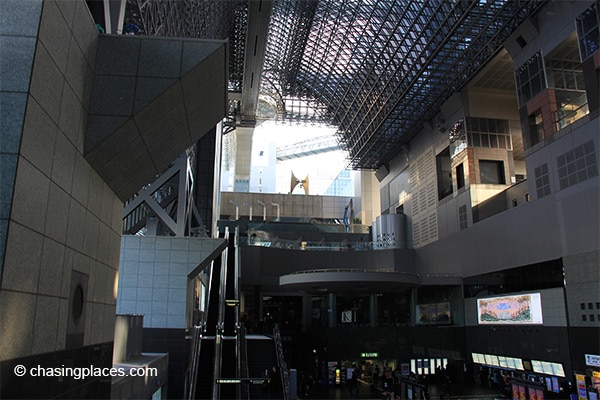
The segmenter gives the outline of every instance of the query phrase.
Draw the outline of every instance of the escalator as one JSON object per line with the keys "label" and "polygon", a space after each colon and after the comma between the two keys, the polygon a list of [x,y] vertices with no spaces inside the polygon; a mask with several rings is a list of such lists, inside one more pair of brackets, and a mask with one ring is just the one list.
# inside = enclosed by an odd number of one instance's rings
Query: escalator
{"label": "escalator", "polygon": [[[283,357],[278,327],[274,331],[273,337],[261,335],[242,335],[242,328],[239,322],[239,291],[238,287],[239,265],[237,247],[237,228],[235,235],[229,236],[228,231],[223,236],[227,241],[227,248],[212,261],[210,274],[207,304],[201,325],[196,328],[198,333],[194,335],[189,375],[186,399],[206,399],[210,400],[231,399],[263,399],[267,397],[285,399],[289,398],[289,378]],[[276,376],[266,384],[261,384],[267,370],[270,375],[275,366]]]}
{"label": "escalator", "polygon": [[[221,379],[234,379],[238,377],[237,370],[238,372],[237,363],[238,358],[237,355],[237,348],[236,339],[232,337],[233,338],[224,338],[222,350],[221,375],[220,373]],[[238,390],[241,386],[238,384],[222,384],[220,390],[220,399],[239,399]]]}
{"label": "escalator", "polygon": [[237,244],[235,235],[229,235],[227,231],[223,236],[228,240],[228,245],[226,250],[212,262],[209,283],[207,305],[200,333],[197,338],[198,342],[194,347],[196,354],[192,354],[192,358],[195,368],[191,368],[189,381],[193,384],[188,388],[187,399],[234,399],[239,398],[239,384],[227,384],[217,383],[224,379],[229,380],[238,378],[239,374],[238,339],[237,341],[239,312],[237,290],[236,248]]}
{"label": "escalator", "polygon": [[200,353],[198,356],[198,361],[199,367],[197,375],[195,399],[212,399],[213,379],[213,364],[215,349],[215,342],[214,338],[202,338],[200,348]]}

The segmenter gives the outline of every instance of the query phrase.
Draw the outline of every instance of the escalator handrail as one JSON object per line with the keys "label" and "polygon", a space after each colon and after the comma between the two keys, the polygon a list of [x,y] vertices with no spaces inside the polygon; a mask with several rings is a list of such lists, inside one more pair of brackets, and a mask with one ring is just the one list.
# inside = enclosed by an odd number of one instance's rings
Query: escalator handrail
{"label": "escalator handrail", "polygon": [[[225,307],[225,303],[228,256],[229,247],[227,246],[222,253],[221,262],[218,308],[218,315],[215,336],[215,348],[214,359],[212,400],[219,400],[220,396],[220,385],[216,382],[220,378],[221,370],[224,325]],[[224,236],[227,242],[229,239],[229,229],[226,227]]]}
{"label": "escalator handrail", "polygon": [[196,389],[197,385],[197,378],[199,358],[201,343],[202,326],[194,326],[192,344],[190,368],[188,376],[189,381],[187,387],[188,392],[186,398],[189,400],[191,400],[195,398]]}
{"label": "escalator handrail", "polygon": [[283,393],[283,400],[289,400],[291,391],[291,387],[289,373],[284,357],[282,342],[279,328],[279,324],[275,323],[273,329],[273,334],[274,338],[277,361],[279,367],[280,373],[280,377],[282,381]]}

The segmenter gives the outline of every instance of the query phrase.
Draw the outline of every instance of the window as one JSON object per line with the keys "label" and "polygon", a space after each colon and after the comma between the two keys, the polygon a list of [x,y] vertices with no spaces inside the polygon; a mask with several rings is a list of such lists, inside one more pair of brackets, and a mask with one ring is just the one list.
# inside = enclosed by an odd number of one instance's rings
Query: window
{"label": "window", "polygon": [[504,171],[504,165],[503,161],[489,160],[479,160],[480,178],[480,182],[483,184],[506,184],[506,181]]}
{"label": "window", "polygon": [[459,207],[459,224],[460,230],[463,230],[468,228],[467,210],[466,205],[463,205]]}
{"label": "window", "polygon": [[576,19],[577,32],[579,43],[581,61],[585,60],[600,49],[600,11],[596,2]]}
{"label": "window", "polygon": [[561,190],[598,175],[598,171],[594,146],[591,140],[557,157],[557,163],[560,189]]}
{"label": "window", "polygon": [[441,200],[446,197],[452,194],[453,190],[452,183],[452,172],[449,148],[446,149],[436,156],[437,175],[438,185],[438,200]]}
{"label": "window", "polygon": [[517,91],[520,107],[525,104],[544,89],[546,89],[546,80],[544,68],[543,59],[540,52],[538,52],[520,67],[516,72],[516,79]]}
{"label": "window", "polygon": [[544,136],[542,115],[540,110],[536,110],[533,114],[528,117],[529,135],[530,147],[538,143],[543,140]]}
{"label": "window", "polygon": [[585,91],[585,85],[581,63],[575,61],[551,59],[546,61],[546,65],[548,78],[548,87],[560,89],[579,91]]}
{"label": "window", "polygon": [[582,321],[585,322],[587,321],[587,315],[583,314],[580,316],[582,317]]}
{"label": "window", "polygon": [[541,198],[550,194],[551,193],[550,186],[548,168],[547,163],[546,163],[534,169],[536,188],[538,198]]}
{"label": "window", "polygon": [[583,117],[589,113],[589,109],[586,92],[569,90],[555,90],[557,106],[557,110],[555,116],[556,129],[559,130]]}
{"label": "window", "polygon": [[457,185],[457,189],[462,189],[465,185],[465,181],[464,166],[462,163],[455,168],[456,173]]}
{"label": "window", "polygon": [[452,126],[449,130],[450,156],[454,157],[462,151],[467,148],[467,140],[466,136],[464,120],[462,118]]}
{"label": "window", "polygon": [[509,123],[507,120],[473,117],[466,118],[468,145],[472,147],[476,147],[502,149],[512,150],[512,143],[510,134]]}
{"label": "window", "polygon": [[580,303],[580,308],[581,310],[585,310],[585,303]]}

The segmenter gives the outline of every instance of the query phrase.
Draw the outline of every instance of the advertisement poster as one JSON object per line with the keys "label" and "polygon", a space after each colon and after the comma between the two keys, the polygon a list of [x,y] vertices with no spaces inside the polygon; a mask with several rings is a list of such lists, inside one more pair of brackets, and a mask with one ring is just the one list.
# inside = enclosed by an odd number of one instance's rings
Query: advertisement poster
{"label": "advertisement poster", "polygon": [[586,387],[585,380],[585,375],[579,374],[575,374],[577,389],[578,400],[588,400]]}
{"label": "advertisement poster", "polygon": [[513,400],[519,400],[520,396],[519,395],[519,389],[518,385],[514,384],[512,384],[512,394]]}
{"label": "advertisement poster", "polygon": [[536,389],[530,387],[528,388],[529,394],[529,400],[538,400]]}
{"label": "advertisement poster", "polygon": [[553,377],[551,378],[552,382],[552,391],[556,393],[559,393],[560,391],[559,382],[557,377]]}
{"label": "advertisement poster", "polygon": [[420,324],[450,324],[451,320],[450,303],[447,302],[443,303],[427,304],[417,305],[416,310],[418,318],[417,323]]}
{"label": "advertisement poster", "polygon": [[477,300],[478,314],[478,324],[542,324],[543,322],[541,303],[541,295],[537,293],[489,298],[482,298]]}
{"label": "advertisement poster", "polygon": [[543,390],[539,389],[536,389],[537,400],[544,400],[544,394]]}
{"label": "advertisement poster", "polygon": [[519,385],[519,400],[527,400],[526,386]]}

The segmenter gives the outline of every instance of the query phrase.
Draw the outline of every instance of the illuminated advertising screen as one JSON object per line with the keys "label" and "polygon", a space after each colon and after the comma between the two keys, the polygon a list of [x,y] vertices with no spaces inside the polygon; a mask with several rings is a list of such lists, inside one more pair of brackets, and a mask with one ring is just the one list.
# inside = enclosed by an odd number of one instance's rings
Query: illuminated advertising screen
{"label": "illuminated advertising screen", "polygon": [[506,357],[502,356],[498,356],[498,360],[499,364],[500,367],[507,368],[509,367]]}
{"label": "illuminated advertising screen", "polygon": [[491,365],[495,366],[499,366],[499,363],[498,356],[494,355],[490,355]]}
{"label": "illuminated advertising screen", "polygon": [[564,369],[561,363],[552,363],[553,369],[553,375],[559,376],[561,377],[565,377]]}
{"label": "illuminated advertising screen", "polygon": [[472,353],[473,362],[476,363],[480,364],[484,364],[485,362],[483,355],[478,353]]}
{"label": "illuminated advertising screen", "polygon": [[536,360],[531,360],[531,363],[533,371],[537,373],[545,373],[543,366],[541,362]]}
{"label": "illuminated advertising screen", "polygon": [[482,298],[477,300],[478,316],[478,324],[543,324],[542,310],[541,305],[541,297],[540,293],[525,294],[488,298]]}
{"label": "illuminated advertising screen", "polygon": [[444,302],[445,303],[425,304],[417,305],[416,310],[418,318],[417,321],[418,324],[451,324],[451,318],[450,303]]}
{"label": "illuminated advertising screen", "polygon": [[505,357],[505,361],[507,366],[507,368],[515,369],[514,359],[511,357]]}
{"label": "illuminated advertising screen", "polygon": [[543,373],[549,375],[553,375],[554,373],[552,363],[544,361],[541,362],[542,365]]}
{"label": "illuminated advertising screen", "polygon": [[522,360],[517,358],[513,358],[513,361],[515,366],[514,368],[518,370],[524,370],[524,368]]}

